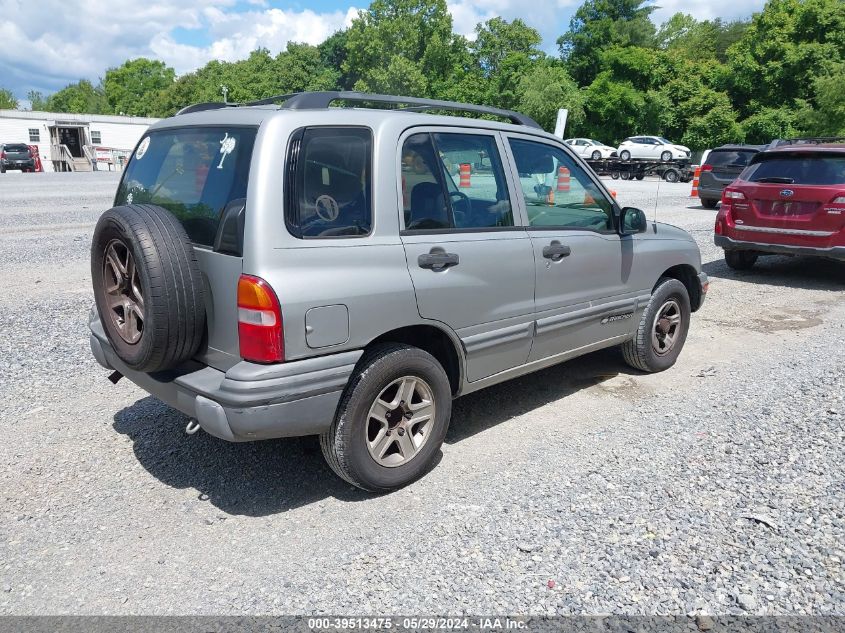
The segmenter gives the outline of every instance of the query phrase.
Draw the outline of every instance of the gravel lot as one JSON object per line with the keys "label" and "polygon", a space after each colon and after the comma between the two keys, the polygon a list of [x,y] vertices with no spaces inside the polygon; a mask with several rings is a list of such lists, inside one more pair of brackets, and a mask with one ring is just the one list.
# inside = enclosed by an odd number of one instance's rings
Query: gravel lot
{"label": "gravel lot", "polygon": [[[86,318],[90,304],[88,248],[96,216],[110,205],[116,174],[7,174],[0,176],[0,395],[6,440],[0,443],[0,614],[255,614],[259,613],[502,614],[845,614],[845,426],[845,302],[845,265],[804,259],[766,258],[751,273],[731,273],[710,241],[714,214],[688,197],[689,185],[660,183],[658,219],[685,227],[697,238],[712,285],[705,307],[694,317],[686,349],[672,371],[645,376],[628,369],[611,349],[460,399],[438,468],[414,486],[386,496],[367,496],[332,476],[312,438],[232,445],[203,434],[185,436],[186,419],[127,382],[112,387],[88,350]],[[658,181],[610,182],[622,202],[654,213]]]}

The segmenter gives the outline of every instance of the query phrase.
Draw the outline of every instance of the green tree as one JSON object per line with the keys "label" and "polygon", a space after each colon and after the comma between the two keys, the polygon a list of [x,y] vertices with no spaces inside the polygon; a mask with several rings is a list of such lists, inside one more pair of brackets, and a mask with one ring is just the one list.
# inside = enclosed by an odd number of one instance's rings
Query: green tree
{"label": "green tree", "polygon": [[47,100],[47,109],[56,112],[108,114],[111,110],[103,90],[100,86],[95,87],[90,81],[84,79],[68,86],[50,96]]}
{"label": "green tree", "polygon": [[9,90],[4,88],[0,88],[0,109],[17,109],[18,106],[18,102],[13,93]]}
{"label": "green tree", "polygon": [[40,91],[30,90],[27,95],[27,100],[30,102],[32,111],[42,111],[46,109],[47,105],[47,100]]}
{"label": "green tree", "polygon": [[760,108],[752,115],[741,122],[746,141],[753,144],[765,144],[779,138],[794,138],[800,133],[796,126],[797,110],[794,106],[775,108]]}
{"label": "green tree", "polygon": [[138,116],[149,116],[156,108],[154,103],[160,92],[168,88],[175,81],[175,71],[160,61],[143,58],[137,58],[126,62],[119,67],[107,70],[103,83],[106,98],[113,113]]}
{"label": "green tree", "polygon": [[559,109],[566,108],[569,112],[567,125],[577,126],[583,123],[585,118],[584,105],[587,98],[560,63],[549,60],[537,64],[521,78],[519,85],[519,97],[517,109],[529,115],[548,131],[553,131]]}
{"label": "green tree", "polygon": [[615,81],[609,71],[602,71],[586,90],[585,112],[586,114],[585,135],[613,144],[632,134],[651,132],[643,127],[642,113],[646,107],[646,96],[642,91],[638,90],[629,82]]}
{"label": "green tree", "polygon": [[845,136],[845,91],[843,87],[845,83],[845,63],[840,63],[830,69],[828,73],[818,77],[814,80],[812,97],[816,107],[812,108],[805,105],[799,115],[804,132],[816,136]]}
{"label": "green tree", "polygon": [[600,59],[601,51],[612,46],[653,46],[656,29],[650,17],[656,6],[646,6],[647,0],[587,0],[577,11],[570,22],[569,30],[557,40],[562,58],[566,63],[571,75],[581,85],[589,85],[602,69]]}

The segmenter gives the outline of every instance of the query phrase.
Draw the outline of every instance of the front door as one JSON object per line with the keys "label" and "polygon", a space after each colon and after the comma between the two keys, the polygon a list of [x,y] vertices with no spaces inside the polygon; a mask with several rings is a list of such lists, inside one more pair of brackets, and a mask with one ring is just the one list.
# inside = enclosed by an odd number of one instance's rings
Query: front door
{"label": "front door", "polygon": [[81,136],[81,128],[75,127],[58,127],[59,137],[59,143],[67,146],[72,156],[76,158],[81,158],[83,154]]}
{"label": "front door", "polygon": [[534,259],[531,242],[524,227],[517,226],[503,166],[501,141],[496,134],[480,132],[461,132],[444,128],[425,128],[408,133],[402,140],[401,169],[404,213],[402,239],[421,317],[444,323],[460,336],[467,357],[466,370],[468,381],[475,381],[525,363],[530,351],[533,333],[534,287]]}
{"label": "front door", "polygon": [[508,139],[513,165],[520,184],[536,266],[536,333],[530,361],[581,349],[630,334],[639,293],[629,291],[627,284],[630,274],[635,242],[629,238],[622,239],[615,230],[612,201],[585,170],[560,146],[524,136],[512,135]]}

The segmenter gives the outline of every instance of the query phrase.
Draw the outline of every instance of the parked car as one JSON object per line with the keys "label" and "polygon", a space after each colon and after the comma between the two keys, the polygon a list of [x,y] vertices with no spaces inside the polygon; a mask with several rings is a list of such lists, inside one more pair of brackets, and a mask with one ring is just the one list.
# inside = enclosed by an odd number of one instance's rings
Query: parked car
{"label": "parked car", "polygon": [[617,151],[621,160],[626,161],[633,159],[645,159],[666,161],[689,159],[692,151],[687,147],[675,144],[665,138],[656,136],[636,136],[625,139],[620,145]]}
{"label": "parked car", "polygon": [[[522,114],[467,104],[342,92],[278,96],[281,107],[232,106],[201,104],[152,125],[139,143],[122,176],[112,208],[100,217],[93,236],[91,266],[96,305],[89,316],[93,356],[118,379],[122,375],[193,419],[185,431],[203,430],[231,442],[317,434],[329,466],[346,481],[368,490],[391,490],[413,481],[431,467],[446,434],[454,398],[601,348],[620,345],[627,363],[652,373],[672,367],[684,344],[692,313],[700,307],[708,287],[697,244],[684,230],[664,224],[648,224],[642,210],[620,207],[599,179],[568,146]],[[512,123],[403,111],[347,108],[339,118],[335,101],[459,110],[508,118]],[[557,187],[561,166],[570,169],[568,192]],[[444,167],[447,163],[461,165],[456,178]]]}
{"label": "parked car", "polygon": [[725,188],[715,226],[715,243],[724,249],[726,262],[731,268],[739,270],[751,268],[761,254],[811,255],[845,261],[845,144],[784,145],[756,154],[748,166],[732,184]]}
{"label": "parked car", "polygon": [[699,181],[698,194],[704,208],[715,209],[722,196],[723,189],[734,181],[745,168],[753,157],[766,147],[761,145],[724,145],[710,151],[702,166]]}
{"label": "parked car", "polygon": [[575,153],[584,158],[588,158],[593,160],[597,160],[605,158],[609,158],[616,155],[616,149],[594,140],[585,138],[574,138],[563,141],[572,148]]}
{"label": "parked car", "polygon": [[35,161],[30,149],[26,144],[18,143],[7,143],[5,144],[0,144],[0,173],[4,173],[8,170],[19,170],[23,172],[35,171]]}

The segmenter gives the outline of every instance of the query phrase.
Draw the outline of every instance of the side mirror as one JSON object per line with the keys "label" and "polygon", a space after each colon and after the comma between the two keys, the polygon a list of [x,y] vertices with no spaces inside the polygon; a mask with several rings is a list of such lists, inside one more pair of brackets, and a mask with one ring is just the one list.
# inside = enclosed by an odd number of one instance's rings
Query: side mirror
{"label": "side mirror", "polygon": [[619,231],[620,235],[629,235],[646,232],[647,228],[647,219],[644,211],[631,207],[623,207],[619,214]]}

